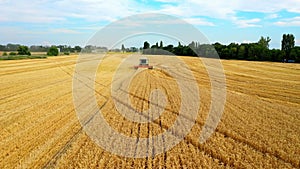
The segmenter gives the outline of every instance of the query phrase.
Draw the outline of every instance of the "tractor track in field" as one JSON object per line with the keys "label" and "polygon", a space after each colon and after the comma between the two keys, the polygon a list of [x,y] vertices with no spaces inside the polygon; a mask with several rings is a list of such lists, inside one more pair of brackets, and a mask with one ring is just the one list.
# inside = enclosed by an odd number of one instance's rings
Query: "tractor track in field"
{"label": "tractor track in field", "polygon": [[[25,67],[25,70],[16,70],[12,72],[6,72],[2,74],[0,74],[2,76],[7,76],[13,74],[24,73],[41,70],[53,69],[57,68],[64,69],[61,67],[72,66],[77,64],[81,64],[84,63],[98,60],[100,58],[97,58],[89,60],[85,60],[78,62],[75,61],[77,60],[72,61],[68,61],[61,63],[60,63],[57,61],[49,60],[45,60],[44,63],[48,63],[50,65],[45,66],[41,66],[37,68],[36,66],[30,66],[31,69],[28,69],[28,67]],[[59,59],[61,59],[60,57]]]}
{"label": "tractor track in field", "polygon": [[[56,66],[56,67],[52,65],[49,65],[49,66],[37,68],[34,68],[30,70],[26,69],[24,70],[9,72],[4,73],[6,74],[0,74],[2,76],[6,76],[14,74],[25,73],[33,71],[43,70],[48,69],[55,69],[55,68],[60,66]],[[71,62],[70,65],[72,65]]]}
{"label": "tractor track in field", "polygon": [[[53,156],[50,161],[43,166],[43,168],[48,168],[54,164],[65,152],[66,154],[67,149],[70,148],[71,144],[78,138],[79,134],[83,132],[83,127],[87,125],[95,116],[98,112],[97,110],[83,125],[83,126],[81,125],[80,129],[76,132],[75,133],[69,141]],[[106,100],[103,104],[99,109],[100,110],[105,106],[108,101],[108,97],[104,95],[103,95],[95,90],[95,93],[105,98],[106,98]],[[62,71],[69,75],[69,76],[73,77],[74,76],[70,73],[66,71],[62,68],[60,67]],[[88,85],[84,82],[78,79],[76,80],[78,80],[86,86],[91,89],[94,89]],[[89,100],[89,98],[86,99]]]}
{"label": "tractor track in field", "polygon": [[[25,122],[29,120],[36,119],[36,117],[32,118],[33,117],[28,116],[28,114],[32,114],[33,112],[29,111],[32,109],[32,105],[24,105],[26,106],[18,107],[17,111],[13,111],[9,110],[9,116],[6,114],[2,115],[0,119],[2,120],[2,124],[4,124],[8,127],[10,127],[11,123],[13,124],[15,120],[20,119],[22,117],[24,118],[18,121],[19,122]],[[35,104],[34,106],[38,106],[40,107],[44,105],[45,103],[49,103],[49,101],[56,101],[57,99],[55,98],[50,100],[49,100],[46,102],[40,102],[39,104]],[[69,93],[70,92],[66,92],[61,96],[63,97],[67,96]],[[20,113],[20,111],[22,112],[26,112],[26,114]],[[48,112],[47,114],[44,115],[48,115]],[[14,119],[14,120],[12,119],[13,117]],[[2,130],[1,128],[0,132]]]}
{"label": "tractor track in field", "polygon": [[[217,128],[216,131],[217,132],[223,135],[226,139],[230,139],[234,140],[234,141],[246,146],[258,153],[260,154],[264,154],[267,153],[272,156],[278,160],[291,165],[296,168],[297,166],[297,164],[292,161],[288,160],[289,161],[286,160],[282,157],[277,154],[261,148],[241,137],[239,137],[230,133],[231,132],[221,130]],[[192,145],[205,152],[207,152],[204,154],[211,156],[212,158],[220,160],[223,163],[230,166],[233,166],[233,163],[227,163],[226,161],[219,157],[219,155],[214,153],[205,151],[201,146],[201,144],[200,143],[196,143],[193,141],[187,141],[187,143],[191,143]],[[142,101],[142,103],[146,102],[150,103],[150,100],[146,99],[145,95],[144,93],[144,97],[140,97],[138,96],[123,90],[120,91],[126,92],[130,95]],[[155,123],[160,126],[162,127],[160,128],[167,130],[168,128],[169,127],[160,123]],[[202,126],[204,126],[204,124],[205,123],[196,121],[195,124]],[[188,117],[183,115],[183,119],[184,118],[192,122],[193,120],[188,118]],[[169,109],[168,111],[172,112],[173,114],[177,116],[179,114]],[[142,115],[146,118],[148,118],[150,117],[141,113],[139,114]],[[122,103],[122,101],[119,100],[117,101]],[[191,140],[191,138],[186,139],[189,140]]]}
{"label": "tractor track in field", "polygon": [[[216,131],[217,132],[236,141],[237,142],[241,143],[245,145],[246,145],[251,148],[257,152],[261,153],[262,154],[269,154],[269,155],[274,157],[280,161],[285,162],[283,163],[291,164],[294,168],[298,168],[300,164],[298,162],[298,164],[293,160],[290,159],[286,160],[283,156],[277,153],[279,152],[274,152],[269,150],[262,146],[260,146],[251,142],[252,141],[248,141],[246,138],[240,137],[234,134],[231,134],[231,132],[221,130],[217,128]],[[242,108],[242,107],[238,105],[234,105],[233,103],[227,103],[235,106],[230,106],[232,107],[236,106],[237,107],[241,110],[245,112],[248,112]]]}
{"label": "tractor track in field", "polygon": [[[73,136],[62,148],[61,150],[60,148],[60,152],[59,150],[52,159],[54,159],[54,163],[58,158],[60,158],[63,153],[65,153],[70,146],[73,141],[75,141],[79,134],[81,133],[82,129],[82,128],[76,132],[74,136],[73,134]],[[71,76],[71,74],[63,69],[63,68],[60,67],[62,70],[63,71],[69,75]],[[50,162],[48,163],[43,167],[47,167],[52,164],[52,162]],[[90,119],[91,121],[94,116],[92,116],[87,122],[86,124],[89,123]],[[103,106],[106,104],[107,100],[106,101]],[[102,95],[99,93],[98,93],[98,94]]]}
{"label": "tractor track in field", "polygon": [[[20,138],[22,134],[27,132],[28,131],[29,131],[34,127],[36,126],[29,126],[27,127],[23,130],[19,132],[18,131],[18,135],[20,135]],[[52,113],[49,113],[47,114],[41,118],[38,118],[39,121],[44,121],[46,122],[48,117],[51,117],[51,114],[53,117]],[[18,136],[17,138],[15,137],[9,137],[7,138],[2,140],[3,143],[12,141],[12,139],[18,139]],[[68,105],[64,105],[66,106],[60,107],[60,108],[55,110],[55,111],[59,112],[58,111],[62,110],[67,107],[68,107]],[[28,120],[30,119],[24,119],[24,121]],[[67,94],[66,95],[67,97]]]}
{"label": "tractor track in field", "polygon": [[67,151],[71,146],[71,144],[75,142],[75,140],[79,137],[80,133],[83,133],[83,131],[81,127],[71,138],[58,152],[54,154],[50,160],[44,165],[43,166],[42,168],[50,168],[54,166],[58,159],[60,159],[63,154],[67,152]]}
{"label": "tractor track in field", "polygon": [[[31,145],[41,142],[39,141],[43,141],[44,138],[48,138],[45,136],[51,136],[56,129],[57,129],[54,125],[50,123],[48,128],[49,129],[44,132],[40,133],[40,132],[35,130],[31,132],[33,136],[34,134],[36,137],[34,138],[35,142],[34,143],[30,142],[28,142],[22,143],[22,149],[25,149],[25,147],[27,151],[26,152],[22,152],[24,153],[23,156],[26,156],[26,153],[28,156],[28,150],[33,151],[34,151],[35,148]],[[70,118],[67,116],[66,116],[63,118],[58,119],[57,124],[61,124],[59,123],[65,121]],[[18,152],[13,152],[9,154],[12,155]],[[15,140],[13,141],[19,141],[19,139]],[[35,134],[38,133],[40,134]]]}
{"label": "tractor track in field", "polygon": [[[207,155],[214,159],[217,159],[226,165],[233,166],[233,165],[228,163],[217,155],[210,152],[208,152],[199,144],[201,143],[195,143],[194,141],[190,141],[193,140],[189,138],[182,140],[185,142],[192,145],[198,149],[202,151]],[[128,92],[121,89],[120,90],[120,91],[128,93],[131,96],[138,99],[142,104],[142,108],[144,108],[144,104],[145,102],[150,103],[150,100],[146,99],[146,92],[138,92],[134,91],[134,93],[144,93],[143,97],[140,97],[131,93]],[[168,126],[163,124],[161,120],[159,120],[159,122],[154,121],[151,123],[154,123],[160,127],[161,129],[161,131],[168,130],[169,128]],[[164,153],[163,157],[164,164],[167,160],[167,154],[168,153]],[[173,110],[169,109],[165,109],[168,111],[172,113],[177,116],[178,116],[178,114],[177,112],[173,112]],[[145,118],[149,118],[149,115],[146,115],[142,113],[138,113],[141,115],[145,117]],[[183,115],[184,118],[192,122],[193,120],[188,118],[188,117]],[[140,124],[137,125],[139,125],[138,130],[138,138],[140,134]],[[163,142],[165,152],[166,152],[166,150],[164,136],[163,137],[164,143]],[[204,125],[204,124],[197,122],[195,123],[202,126]],[[173,135],[174,136],[178,138],[175,132]],[[119,100],[117,101],[122,103],[122,102],[123,101]],[[137,143],[135,144],[138,144],[139,139],[137,139]],[[182,164],[181,160],[179,163]],[[126,105],[126,103],[124,103],[122,104]],[[116,99],[118,98],[113,98]],[[167,90],[166,88],[165,90]],[[147,80],[148,82],[148,79]],[[149,136],[149,133],[148,134]],[[136,153],[136,150],[135,151]]]}
{"label": "tractor track in field", "polygon": [[[37,86],[34,88],[26,89],[19,91],[16,92],[16,93],[8,95],[5,96],[0,98],[0,100],[4,100],[11,97],[15,97],[19,95],[26,94],[26,93],[35,91],[40,90],[45,88],[49,88],[47,87],[51,86],[61,83],[71,80],[69,79],[64,79],[56,82],[48,83],[47,85],[43,85]],[[3,103],[7,103],[9,102],[5,102]],[[9,100],[12,101],[14,100]],[[1,104],[3,104],[2,102]]]}
{"label": "tractor track in field", "polygon": [[[83,127],[87,125],[95,116],[98,112],[97,110],[83,125],[83,126],[81,125],[80,129],[76,132],[75,133],[69,141],[53,156],[43,167],[44,168],[48,168],[54,164],[62,155],[66,153],[66,151],[70,148],[72,143],[77,139],[81,132],[82,134],[83,132]],[[99,108],[100,111],[107,103],[109,99],[108,97],[95,90],[95,93],[105,98],[105,101]],[[110,86],[111,85],[104,85],[100,83],[93,79],[88,78],[90,77],[84,76],[90,80],[95,82],[95,83],[100,85],[106,88]],[[73,78],[73,74],[72,74],[65,70],[60,66],[59,67],[60,69],[68,75]],[[77,79],[87,87],[90,89],[94,89],[93,88],[77,78]],[[85,75],[79,74],[79,73],[75,71],[74,73],[81,75],[79,76],[83,76]],[[90,60],[86,61],[85,62],[89,62]],[[84,63],[83,62],[79,62],[82,63]],[[88,97],[87,100],[89,99]]]}
{"label": "tractor track in field", "polygon": [[[283,158],[274,153],[262,150],[261,151],[261,147],[258,147],[245,139],[241,138],[238,137],[229,133],[230,132],[223,131],[216,129],[216,131],[229,139],[235,140],[235,141],[247,146],[258,153],[262,154],[266,153],[285,163],[290,164],[294,167],[297,167],[297,164],[291,163],[291,161],[287,161]],[[229,163],[221,158],[220,158],[218,154],[215,154],[210,151],[205,150],[199,143],[195,143],[194,141],[191,141],[191,138],[186,138],[188,139],[184,142],[189,143],[196,147],[207,155],[214,159],[218,159],[218,160],[222,161],[223,164],[233,167],[233,163]],[[145,99],[146,94],[145,93],[147,92],[142,92],[144,93],[144,97],[140,97],[131,93],[127,93],[134,97],[142,101],[142,106],[144,109],[144,101],[145,101],[149,103],[151,102],[147,99]],[[57,156],[60,157],[67,149],[71,143],[73,141],[69,141],[66,145]],[[167,130],[169,126],[164,126],[161,122],[159,123],[155,123],[160,126],[162,130]],[[104,87],[109,87],[109,85],[106,86],[96,81],[94,82]],[[80,133],[82,129],[76,133],[77,134],[73,136],[71,140],[75,141],[74,140],[75,136]],[[196,121],[196,124],[202,126],[205,124]],[[139,125],[138,130],[138,137],[139,138],[140,134],[140,124],[137,125]],[[171,110],[167,110],[177,115],[179,114]],[[164,159],[165,162],[167,158],[167,157],[165,152]],[[182,116],[185,118],[190,121],[192,120],[185,116]],[[143,117],[148,118],[150,117],[146,115]],[[70,76],[72,75],[67,72],[65,73],[69,74]],[[138,145],[139,140],[138,138],[137,143]],[[105,105],[106,103],[109,100],[106,100]],[[141,112],[140,115],[144,115]],[[56,161],[57,159],[56,158],[58,157],[55,157]],[[127,91],[122,91],[125,92]],[[116,99],[118,98],[113,98]],[[137,151],[136,149],[135,152]]]}
{"label": "tractor track in field", "polygon": [[[81,125],[80,129],[76,132],[75,133],[67,143],[53,156],[49,162],[44,165],[43,168],[49,168],[51,166],[70,148],[72,143],[78,138],[81,133],[83,133],[83,129],[85,125],[86,126],[95,116],[98,112],[97,110],[83,125]],[[102,106],[101,106],[99,110],[100,110],[105,106],[108,101],[107,99]]]}
{"label": "tractor track in field", "polygon": [[[137,99],[140,100],[141,103],[147,102],[150,103],[150,100],[146,99],[145,94],[147,92],[141,92],[144,93],[143,97],[138,96],[132,93],[130,93],[121,89],[119,89],[123,92],[125,92]],[[167,130],[169,127],[163,124],[162,123],[161,119],[158,123],[154,121],[152,122],[154,123],[160,127],[162,131]],[[192,145],[205,152],[205,150],[201,148],[201,146],[196,144],[193,142],[185,140],[187,144],[188,143],[191,143]],[[206,152],[205,154],[210,156],[215,159],[217,159],[221,161],[226,164],[226,162],[216,156],[212,156],[212,154]],[[169,109],[166,110],[170,112],[171,112],[177,116],[178,114],[177,112],[173,112],[173,110]],[[166,162],[167,158],[167,153],[164,153],[164,162]],[[148,116],[142,113],[138,113],[146,118],[149,118],[149,114]],[[192,120],[188,118],[189,117],[183,115],[184,118],[190,121],[192,121]],[[121,100],[116,100],[119,102],[126,106],[127,106],[125,102],[124,104]],[[138,137],[140,134],[140,125],[139,123],[138,132]],[[175,136],[176,136],[176,134],[172,134]],[[135,90],[134,93],[137,93]],[[118,98],[113,98],[116,99]],[[138,139],[137,142],[138,144]],[[164,148],[165,150],[165,145]],[[167,90],[166,88],[165,90]],[[144,104],[143,105],[144,107]]]}

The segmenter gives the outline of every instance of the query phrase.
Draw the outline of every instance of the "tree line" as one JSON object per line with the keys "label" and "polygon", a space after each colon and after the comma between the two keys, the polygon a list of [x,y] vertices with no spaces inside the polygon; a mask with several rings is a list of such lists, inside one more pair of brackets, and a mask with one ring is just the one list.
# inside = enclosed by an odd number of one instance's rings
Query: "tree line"
{"label": "tree line", "polygon": [[[134,47],[126,48],[123,44],[120,49],[111,49],[109,50],[105,47],[100,47],[89,45],[82,48],[79,46],[75,46],[73,47],[65,45],[49,46],[41,46],[33,45],[29,47],[18,44],[14,44],[0,45],[0,50],[5,52],[3,55],[8,55],[8,54],[4,51],[11,51],[9,55],[31,55],[30,51],[31,52],[47,52],[47,56],[57,56],[61,52],[65,54],[80,52],[90,53],[107,52],[107,51],[114,52],[136,52],[141,51],[145,54],[158,55],[169,55],[188,56],[192,56],[213,57],[218,56],[222,59],[231,59],[244,60],[263,61],[286,62],[295,62],[300,63],[300,47],[295,45],[295,39],[294,35],[290,34],[283,34],[281,44],[281,49],[269,49],[269,44],[271,40],[269,37],[261,37],[258,42],[254,43],[231,43],[228,45],[224,45],[220,43],[208,44],[201,44],[198,42],[192,42],[187,45],[183,45],[179,42],[177,46],[171,45],[164,46],[162,41],[151,46],[149,42],[145,41],[143,47],[139,48]],[[18,53],[13,52],[17,51]]]}
{"label": "tree line", "polygon": [[254,43],[240,43],[242,44],[235,43],[231,43],[228,45],[224,45],[220,43],[208,44],[201,44],[198,42],[192,42],[187,45],[183,45],[179,42],[177,46],[170,45],[164,46],[162,41],[151,46],[146,40],[144,43],[143,50],[143,54],[162,55],[194,56],[214,57],[218,54],[221,59],[235,59],[240,60],[263,61],[286,62],[295,62],[300,63],[300,47],[295,45],[295,39],[294,35],[290,34],[283,34],[281,44],[281,49],[269,49],[269,44],[271,40],[269,37],[261,37],[258,42]]}
{"label": "tree line", "polygon": [[[27,47],[30,52],[48,52],[51,47],[55,47],[59,49],[60,52],[67,53],[72,53],[81,52],[82,48],[80,46],[76,46],[72,47],[67,45],[59,45],[47,46],[37,45],[33,45],[29,47]],[[15,44],[10,44],[10,43],[6,45],[0,45],[0,51],[5,51],[3,52],[10,51],[16,51],[18,50],[20,46],[24,46],[25,45]]]}
{"label": "tree line", "polygon": [[[31,56],[31,53],[28,47],[23,45],[18,45],[17,50],[16,48],[17,53],[12,51],[11,53],[10,51],[8,55],[4,50],[4,54],[3,52],[2,56],[6,56],[5,57],[9,55],[9,56],[14,57],[14,59],[23,59],[27,57],[18,57],[21,56]],[[51,46],[49,49],[48,47],[47,56],[57,56],[59,55],[59,51],[57,47],[55,46]],[[13,58],[1,58],[1,60],[8,60]],[[44,57],[40,56],[42,57],[30,57],[33,58],[47,58],[43,56]],[[70,54],[68,53],[63,53],[66,54]]]}

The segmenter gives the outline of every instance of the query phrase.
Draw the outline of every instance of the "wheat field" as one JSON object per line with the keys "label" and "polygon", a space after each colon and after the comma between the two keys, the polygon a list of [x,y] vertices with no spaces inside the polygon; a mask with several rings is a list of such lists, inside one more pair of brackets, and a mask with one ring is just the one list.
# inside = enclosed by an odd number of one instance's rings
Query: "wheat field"
{"label": "wheat field", "polygon": [[[189,66],[198,84],[201,103],[195,124],[187,136],[178,144],[167,152],[144,158],[129,158],[113,154],[98,146],[85,132],[79,122],[74,107],[72,91],[72,80],[77,59],[76,55],[53,57],[45,59],[0,61],[0,168],[300,168],[300,64],[222,60],[225,74],[227,91],[225,108],[221,120],[212,136],[203,144],[199,143],[199,137],[207,116],[211,102],[210,93],[211,87],[207,71],[199,59],[191,57],[178,57]],[[167,96],[165,111],[157,119],[150,123],[140,123],[129,121],[117,112],[111,93],[111,84],[113,80],[114,71],[128,54],[113,53],[105,57],[99,66],[97,75],[95,79],[95,94],[97,102],[106,120],[115,130],[128,136],[142,138],[149,137],[162,133],[172,125],[176,119],[181,100],[175,80],[163,71],[156,69],[142,71],[134,77],[128,91],[132,105],[136,109],[141,111],[149,109],[149,97],[153,89],[161,89]],[[150,55],[150,60],[164,58],[164,56],[155,57]],[[122,149],[126,149],[126,145],[118,145]]]}

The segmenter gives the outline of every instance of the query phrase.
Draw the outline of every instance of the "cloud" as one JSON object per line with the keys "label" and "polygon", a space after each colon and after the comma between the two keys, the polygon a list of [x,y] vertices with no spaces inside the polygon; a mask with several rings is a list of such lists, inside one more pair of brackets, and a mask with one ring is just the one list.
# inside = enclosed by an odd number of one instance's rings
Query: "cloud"
{"label": "cloud", "polygon": [[256,23],[258,23],[262,20],[258,18],[250,19],[243,19],[233,18],[233,22],[240,28],[256,27],[260,27],[262,26]]}
{"label": "cloud", "polygon": [[20,27],[10,26],[1,26],[0,28],[0,32],[5,32],[1,38],[1,39],[4,38],[8,38],[12,36],[21,37],[27,36],[38,35],[47,34],[47,31],[38,29],[39,30],[34,29],[30,30],[31,29],[25,29]]}
{"label": "cloud", "polygon": [[242,43],[257,43],[255,41],[247,40],[243,40]]}
{"label": "cloud", "polygon": [[186,1],[181,1],[181,2],[174,5],[169,4],[167,5],[163,5],[159,12],[166,13],[164,14],[169,14],[181,17],[189,18],[199,16],[206,16],[214,18],[218,18],[225,19],[234,14],[234,12],[232,9],[228,8],[228,4],[232,2],[230,1],[227,2],[223,1],[218,1],[218,3],[213,3],[206,1],[195,1],[190,0]]}
{"label": "cloud", "polygon": [[51,46],[51,42],[47,41],[43,41],[40,43],[44,46]]}
{"label": "cloud", "polygon": [[283,1],[279,0],[268,1],[254,0],[245,1],[241,0],[228,1],[220,0],[216,0],[213,2],[209,1],[189,0],[181,1],[175,4],[169,4],[161,6],[160,12],[177,16],[187,18],[194,18],[198,16],[202,16],[206,17],[219,19],[231,21],[239,27],[243,28],[250,27],[261,27],[257,23],[261,21],[257,18],[248,18],[238,19],[238,12],[257,12],[262,13],[267,15],[266,19],[275,19],[279,17],[278,12],[284,11],[300,13],[300,0],[287,0]]}
{"label": "cloud", "polygon": [[155,0],[156,2],[169,3],[177,3],[181,1],[177,0]]}
{"label": "cloud", "polygon": [[289,12],[295,12],[299,13],[300,11],[300,1],[298,0],[287,0],[283,1],[279,0],[267,0],[263,1],[259,0],[247,0],[249,1],[238,0],[234,10],[241,11],[255,12],[268,13],[275,13],[283,10],[287,10]]}
{"label": "cloud", "polygon": [[87,21],[112,21],[117,19],[120,17],[128,16],[138,12],[140,8],[134,1],[124,0],[115,1],[93,0],[63,0],[59,1],[53,0],[46,0],[40,1],[34,0],[30,2],[23,0],[17,1],[1,1],[0,5],[1,5],[0,21],[5,22],[15,22],[38,23],[44,23],[65,22],[71,18],[75,18],[80,19]]}
{"label": "cloud", "polygon": [[[300,0],[250,0],[246,1],[242,0],[234,0],[230,1],[218,0],[213,1],[197,0],[174,1],[168,0],[156,0],[155,2],[146,0],[120,0],[116,1],[98,0],[34,0],[30,1],[24,0],[0,0],[1,11],[0,14],[0,29],[6,32],[1,39],[4,42],[16,39],[15,41],[30,41],[31,35],[34,42],[42,35],[46,35],[44,39],[54,41],[59,38],[63,39],[62,34],[70,35],[75,34],[80,38],[84,37],[80,33],[86,33],[88,37],[92,32],[98,30],[108,24],[121,18],[135,14],[154,12],[176,16],[194,25],[207,26],[220,26],[244,28],[255,27],[260,27],[263,25],[270,26],[270,22],[280,27],[300,26],[300,21],[299,17],[289,18],[290,19],[283,18],[285,14],[294,13],[291,15],[300,14]],[[260,13],[254,17],[251,17],[251,12]],[[152,24],[164,24],[164,22],[157,21]],[[16,29],[6,29],[7,25],[14,27]],[[58,37],[46,36],[47,32]],[[252,32],[252,34],[258,34],[258,32]],[[171,21],[168,23],[175,23],[175,21]],[[241,17],[240,13],[243,13],[243,17]],[[221,34],[220,37],[225,36]],[[249,16],[247,12],[250,12]]]}
{"label": "cloud", "polygon": [[157,15],[157,13],[146,13],[148,14],[139,15],[135,16],[133,20],[132,17],[130,19],[126,18],[123,19],[118,21],[118,27],[122,27],[123,29],[127,27],[131,28],[136,27],[141,27],[145,25],[157,25],[155,26],[164,25],[171,25],[186,24],[186,22],[187,22],[194,25],[207,26],[215,26],[215,24],[206,20],[207,19],[199,18],[184,18],[184,19],[169,17],[169,15],[163,16],[165,15]]}
{"label": "cloud", "polygon": [[265,17],[265,19],[274,19],[279,18],[279,15],[275,13],[271,14],[270,14]]}
{"label": "cloud", "polygon": [[[190,18],[189,20],[193,22],[202,25],[201,21],[197,21],[193,18],[204,16],[213,18],[230,20],[237,15],[236,13],[240,11],[253,12],[260,12],[270,14],[267,18],[273,19],[278,17],[277,12],[284,10],[291,12],[300,13],[300,0],[275,0],[271,1],[251,0],[246,1],[242,0],[227,1],[221,0],[210,1],[188,0],[184,1],[156,0],[157,5],[147,6],[147,2],[127,0],[110,1],[100,0],[40,0],[33,0],[29,3],[25,0],[11,1],[13,0],[2,0],[0,3],[1,7],[0,20],[2,22],[15,22],[38,23],[49,23],[70,21],[71,18],[79,19],[90,22],[111,22],[121,18],[135,14],[142,13],[152,12],[154,11],[177,16],[184,18]],[[245,26],[254,26],[252,23]]]}
{"label": "cloud", "polygon": [[63,21],[65,20],[64,16],[57,13],[53,9],[48,7],[48,4],[44,5],[38,1],[32,1],[29,3],[23,0],[17,1],[10,1],[6,0],[8,1],[2,1],[0,5],[1,5],[0,21],[3,22],[16,22],[37,23],[50,23],[59,21]]}
{"label": "cloud", "polygon": [[78,34],[81,32],[70,29],[60,28],[58,29],[52,29],[51,32],[56,33],[73,34]]}
{"label": "cloud", "polygon": [[268,1],[254,0],[250,0],[246,1],[242,0],[227,1],[221,0],[216,0],[213,2],[210,1],[188,0],[185,1],[181,1],[174,5],[170,5],[162,6],[163,8],[161,11],[171,12],[171,14],[178,14],[176,15],[184,14],[190,16],[209,16],[215,18],[219,18],[223,19],[229,16],[233,16],[239,11],[252,12],[271,13],[275,13],[280,11],[285,10],[292,12],[300,13],[300,0],[287,0],[283,1],[279,0]]}
{"label": "cloud", "polygon": [[275,25],[280,26],[286,26],[284,27],[288,26],[290,27],[293,26],[300,26],[300,17],[292,17],[294,18],[283,19],[279,21],[274,23]]}
{"label": "cloud", "polygon": [[81,30],[79,31],[84,30],[85,32],[85,30],[89,31],[90,30],[95,31],[99,30],[103,28],[103,26],[95,25],[87,25],[81,26],[82,25],[74,27],[71,29],[76,30]]}
{"label": "cloud", "polygon": [[187,18],[183,20],[185,20],[185,21],[193,25],[206,26],[215,26],[215,24],[211,22],[209,22],[203,19],[199,18]]}

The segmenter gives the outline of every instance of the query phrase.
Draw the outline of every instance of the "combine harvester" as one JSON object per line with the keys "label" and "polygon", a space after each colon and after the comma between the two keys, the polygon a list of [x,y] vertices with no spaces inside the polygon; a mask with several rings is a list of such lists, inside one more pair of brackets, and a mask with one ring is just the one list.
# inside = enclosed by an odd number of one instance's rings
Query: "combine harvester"
{"label": "combine harvester", "polygon": [[154,69],[152,68],[154,67],[149,65],[149,60],[146,58],[141,58],[140,61],[139,65],[134,66],[134,69],[143,68]]}

